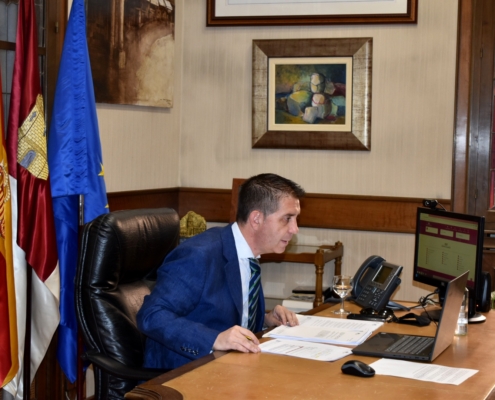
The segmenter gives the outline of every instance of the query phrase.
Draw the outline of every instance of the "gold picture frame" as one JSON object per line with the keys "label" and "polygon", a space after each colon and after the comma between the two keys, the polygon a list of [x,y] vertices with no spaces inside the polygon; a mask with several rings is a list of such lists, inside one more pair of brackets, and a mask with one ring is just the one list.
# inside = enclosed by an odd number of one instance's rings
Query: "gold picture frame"
{"label": "gold picture frame", "polygon": [[[372,77],[372,38],[344,38],[338,39],[253,40],[252,125],[252,148],[314,149],[335,150],[371,150],[371,99]],[[290,84],[277,83],[274,70],[277,66],[276,60],[281,60],[279,65],[292,64],[304,71],[304,79],[294,79],[292,74]],[[320,71],[319,78],[326,82],[327,87],[320,90],[313,89],[308,81],[308,65]],[[343,64],[347,72],[343,74],[344,78],[335,80],[322,71],[328,70],[335,64]],[[326,109],[319,119],[306,116],[322,108]],[[298,102],[294,111],[294,97],[303,92],[306,99]],[[290,92],[281,96],[279,86],[290,87]],[[315,100],[316,92],[322,101]],[[307,86],[300,92],[301,86]],[[315,67],[315,63],[323,64]]]}

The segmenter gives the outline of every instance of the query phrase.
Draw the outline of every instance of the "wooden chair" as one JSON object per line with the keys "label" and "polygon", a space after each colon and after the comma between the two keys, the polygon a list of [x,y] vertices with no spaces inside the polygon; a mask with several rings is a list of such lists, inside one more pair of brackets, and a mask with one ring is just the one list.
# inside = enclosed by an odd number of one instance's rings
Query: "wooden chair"
{"label": "wooden chair", "polygon": [[[334,245],[307,246],[297,245],[289,245],[284,253],[278,254],[274,253],[264,254],[260,257],[260,262],[264,263],[269,262],[289,262],[314,264],[316,277],[315,286],[315,299],[313,305],[315,308],[323,303],[323,276],[325,264],[332,260],[335,260],[335,275],[341,274],[341,270],[344,247],[340,241],[336,241]],[[237,210],[239,188],[246,179],[233,178],[232,189],[230,215],[230,222],[235,222]]]}

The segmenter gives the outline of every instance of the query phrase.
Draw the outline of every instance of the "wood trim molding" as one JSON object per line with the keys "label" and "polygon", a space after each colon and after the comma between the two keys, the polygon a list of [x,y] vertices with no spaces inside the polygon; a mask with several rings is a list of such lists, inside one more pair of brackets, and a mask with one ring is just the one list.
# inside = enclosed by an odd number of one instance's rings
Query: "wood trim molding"
{"label": "wood trim molding", "polygon": [[[414,233],[416,225],[416,214],[417,208],[422,206],[423,199],[417,198],[384,197],[372,196],[340,195],[308,194],[301,200],[301,214],[299,219],[301,227],[383,232],[406,233]],[[450,200],[438,200],[445,208],[450,209]]]}
{"label": "wood trim molding", "polygon": [[184,215],[189,211],[193,211],[203,216],[207,221],[216,222],[229,222],[231,195],[232,191],[229,189],[212,189],[190,188],[179,188],[179,215]]}
{"label": "wood trim molding", "polygon": [[473,0],[460,0],[458,12],[459,18],[458,22],[457,55],[455,110],[454,133],[453,163],[452,168],[452,195],[451,193],[453,211],[462,213],[467,211],[467,203],[468,159],[470,115],[472,48],[473,32]]}
{"label": "wood trim molding", "polygon": [[166,189],[140,190],[136,191],[128,191],[107,193],[107,196],[110,210],[113,211],[129,209],[148,208],[152,208],[169,207],[179,211],[179,203],[178,188],[168,188]]}
{"label": "wood trim molding", "polygon": [[[416,208],[422,206],[422,199],[416,198],[346,195],[313,194],[309,193],[301,201],[302,212],[299,219],[299,225],[303,227],[331,229],[403,233],[413,233],[416,225]],[[126,209],[170,207],[176,209],[181,217],[189,211],[193,211],[201,215],[209,222],[229,223],[230,219],[230,213],[232,193],[231,189],[187,188],[168,188],[151,190],[119,192],[108,193],[109,206],[111,211]],[[451,200],[437,200],[448,210],[451,206]]]}

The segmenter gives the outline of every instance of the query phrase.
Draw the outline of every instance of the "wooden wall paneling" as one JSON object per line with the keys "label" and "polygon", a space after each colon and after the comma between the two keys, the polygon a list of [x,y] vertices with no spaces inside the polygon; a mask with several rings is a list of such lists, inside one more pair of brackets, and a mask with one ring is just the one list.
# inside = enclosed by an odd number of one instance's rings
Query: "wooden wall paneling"
{"label": "wooden wall paneling", "polygon": [[[473,10],[472,50],[471,93],[470,106],[468,164],[467,165],[468,176],[466,189],[467,195],[467,207],[466,212],[480,215],[484,214],[487,208],[488,201],[486,188],[489,181],[486,173],[489,169],[487,162],[489,152],[490,132],[486,131],[490,129],[492,89],[491,80],[493,59],[489,60],[489,50],[487,45],[486,36],[488,26],[486,24],[492,16],[486,15],[488,2],[484,0],[477,1]],[[485,95],[488,90],[488,97]]]}
{"label": "wooden wall paneling", "polygon": [[57,348],[58,332],[56,332],[50,343],[45,356],[36,373],[35,378],[31,386],[29,398],[32,400],[54,400],[75,399],[76,389],[76,384],[71,384],[69,380],[66,378],[61,369],[57,359]]}
{"label": "wooden wall paneling", "polygon": [[[301,214],[299,218],[300,226],[315,228],[338,229],[351,230],[384,232],[413,233],[416,225],[416,209],[422,206],[422,199],[414,198],[382,197],[308,194],[301,200]],[[450,200],[438,200],[445,207],[450,209]]]}
{"label": "wooden wall paneling", "polygon": [[68,7],[67,1],[60,0],[45,1],[46,12],[45,29],[47,33],[45,36],[46,40],[46,61],[47,65],[46,72],[47,75],[45,80],[47,97],[45,101],[47,106],[46,113],[46,122],[48,127],[50,126],[56,83],[63,45],[67,23]]}
{"label": "wooden wall paneling", "polygon": [[[413,198],[343,195],[313,194],[309,193],[301,201],[302,210],[299,220],[300,227],[404,233],[413,233],[416,225],[416,209],[422,205],[422,199]],[[109,193],[110,210],[130,209],[150,207],[170,207],[176,209],[181,217],[189,211],[193,211],[201,215],[209,222],[215,222],[226,223],[230,222],[231,198],[231,189],[185,188]],[[437,199],[445,208],[450,209],[451,205],[450,200]]]}
{"label": "wooden wall paneling", "polygon": [[469,146],[469,117],[471,82],[472,44],[473,14],[473,0],[459,0],[459,10],[457,62],[454,138],[452,182],[452,210],[458,212],[466,212],[467,208],[467,176],[468,172],[467,163],[467,150]]}
{"label": "wooden wall paneling", "polygon": [[217,189],[185,188],[179,188],[179,207],[178,211],[180,216],[184,215],[189,211],[193,211],[202,216],[208,221],[213,222],[229,222],[230,211],[231,191],[230,189]]}
{"label": "wooden wall paneling", "polygon": [[471,147],[475,153],[469,156],[469,169],[474,171],[469,173],[469,181],[474,183],[470,192],[477,195],[471,196],[468,203],[474,205],[468,207],[468,211],[477,215],[485,215],[490,206],[489,202],[490,194],[491,136],[492,125],[491,121],[492,113],[493,94],[495,33],[495,3],[491,0],[483,0],[475,11],[473,53],[474,63],[472,77],[473,84],[472,111],[471,115],[472,119],[471,130],[472,134]]}
{"label": "wooden wall paneling", "polygon": [[136,191],[113,192],[107,194],[110,212],[119,210],[145,208],[154,208],[169,207],[178,210],[179,208],[179,188],[168,188],[166,189],[159,189]]}

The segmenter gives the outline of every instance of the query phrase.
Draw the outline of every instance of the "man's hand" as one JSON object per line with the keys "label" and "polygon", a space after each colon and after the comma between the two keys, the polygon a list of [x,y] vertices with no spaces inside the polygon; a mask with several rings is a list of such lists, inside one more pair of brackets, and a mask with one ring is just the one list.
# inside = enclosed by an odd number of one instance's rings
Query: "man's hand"
{"label": "man's hand", "polygon": [[293,326],[299,325],[299,322],[295,313],[280,305],[277,305],[271,312],[265,315],[265,325],[269,327],[274,326],[278,326],[282,325]]}
{"label": "man's hand", "polygon": [[261,351],[259,347],[259,341],[251,331],[238,325],[220,333],[217,337],[213,345],[213,350],[219,350],[223,351],[230,350],[235,350],[246,353],[250,352],[254,353],[258,353]]}

